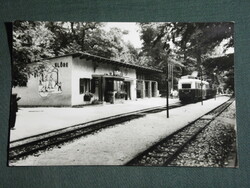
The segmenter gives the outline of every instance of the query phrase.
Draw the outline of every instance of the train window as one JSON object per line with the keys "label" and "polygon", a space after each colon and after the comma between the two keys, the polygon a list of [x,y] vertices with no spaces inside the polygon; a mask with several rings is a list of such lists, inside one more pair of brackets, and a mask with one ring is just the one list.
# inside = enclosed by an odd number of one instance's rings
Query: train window
{"label": "train window", "polygon": [[182,88],[186,88],[187,89],[191,88],[191,84],[182,84]]}
{"label": "train window", "polygon": [[199,83],[196,82],[195,85],[196,83],[196,87],[194,88],[198,89],[199,87]]}

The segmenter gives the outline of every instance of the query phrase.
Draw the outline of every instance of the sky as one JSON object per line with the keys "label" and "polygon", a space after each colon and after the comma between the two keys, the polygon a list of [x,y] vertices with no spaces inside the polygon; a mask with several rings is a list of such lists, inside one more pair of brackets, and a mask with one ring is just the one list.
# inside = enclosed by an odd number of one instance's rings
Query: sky
{"label": "sky", "polygon": [[127,30],[128,32],[128,34],[123,36],[124,41],[128,42],[128,41],[133,44],[135,48],[141,48],[142,46],[142,41],[140,39],[140,27],[135,23],[137,22],[107,22],[104,24],[106,24],[104,28],[107,32],[108,30],[109,32],[110,28],[116,27],[122,30]]}

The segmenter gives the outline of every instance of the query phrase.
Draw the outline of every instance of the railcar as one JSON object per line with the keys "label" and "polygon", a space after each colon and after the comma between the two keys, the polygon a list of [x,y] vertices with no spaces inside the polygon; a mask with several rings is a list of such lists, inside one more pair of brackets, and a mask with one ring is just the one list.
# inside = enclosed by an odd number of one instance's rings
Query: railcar
{"label": "railcar", "polygon": [[191,76],[184,76],[179,80],[178,85],[179,97],[180,101],[185,102],[193,102],[198,101],[202,99],[206,99],[214,97],[216,93],[216,91],[210,87],[209,83],[206,81],[201,81],[201,80]]}

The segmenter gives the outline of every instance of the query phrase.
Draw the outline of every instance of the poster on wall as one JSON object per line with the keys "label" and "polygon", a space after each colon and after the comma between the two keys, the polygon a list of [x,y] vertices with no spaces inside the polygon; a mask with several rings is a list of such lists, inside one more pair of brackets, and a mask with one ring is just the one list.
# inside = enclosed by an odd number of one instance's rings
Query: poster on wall
{"label": "poster on wall", "polygon": [[[145,23],[127,22],[60,22],[38,21],[14,21],[13,26],[13,89],[10,118],[10,132],[8,166],[15,166],[114,165],[125,166],[155,166],[226,167],[234,168],[238,167],[237,154],[237,135],[234,84],[234,22],[206,22],[202,23],[162,22],[149,22]],[[56,96],[60,94],[60,98],[57,105],[45,101],[51,96]],[[40,105],[33,105],[38,101],[30,100],[28,96],[39,93]],[[34,65],[40,61],[40,67],[35,74],[29,66]],[[67,85],[69,89],[70,97],[63,98]],[[60,106],[60,101],[63,105],[66,99],[68,106]],[[31,79],[32,75],[36,75],[35,81]],[[66,60],[70,58],[70,67]],[[68,80],[67,84],[61,80]]]}
{"label": "poster on wall", "polygon": [[40,71],[39,76],[38,93],[39,91],[40,96],[45,97],[46,97],[50,94],[57,94],[62,93],[62,83],[59,79],[59,69],[52,65],[45,65],[45,67]]}

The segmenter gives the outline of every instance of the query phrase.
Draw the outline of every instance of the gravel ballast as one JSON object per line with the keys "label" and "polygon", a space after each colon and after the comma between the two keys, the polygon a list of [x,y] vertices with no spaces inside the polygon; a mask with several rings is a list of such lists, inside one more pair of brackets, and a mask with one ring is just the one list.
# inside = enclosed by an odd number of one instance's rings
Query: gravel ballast
{"label": "gravel ballast", "polygon": [[183,150],[177,157],[169,166],[181,166],[204,167],[237,167],[236,160],[236,126],[235,103],[231,104],[222,114],[213,121],[197,136],[195,140],[185,147]]}

